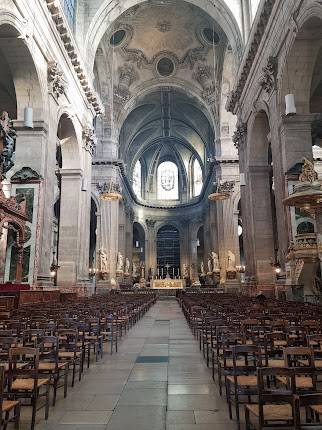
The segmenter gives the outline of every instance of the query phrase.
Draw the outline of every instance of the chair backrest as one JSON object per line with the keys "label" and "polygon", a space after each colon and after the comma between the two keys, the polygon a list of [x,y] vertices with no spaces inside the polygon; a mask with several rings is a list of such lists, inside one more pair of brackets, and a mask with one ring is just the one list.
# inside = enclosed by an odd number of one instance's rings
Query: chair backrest
{"label": "chair backrest", "polygon": [[256,345],[237,345],[232,347],[233,369],[234,374],[239,375],[245,374],[252,373],[256,372],[257,368],[262,366],[262,357],[261,348]]}
{"label": "chair backrest", "polygon": [[[308,420],[308,415],[300,412],[302,407],[306,408],[309,406],[322,406],[322,393],[314,393],[312,394],[296,395],[294,398],[295,413],[296,417],[295,429],[299,430],[303,428],[307,429],[309,427],[317,427],[321,428],[321,422],[319,421],[317,422],[311,419],[311,416]],[[304,420],[305,417],[305,422]]]}
{"label": "chair backrest", "polygon": [[[286,367],[300,367],[298,360],[303,359],[307,360],[307,364],[306,367],[314,367],[314,358],[313,351],[311,348],[307,347],[287,347],[289,348],[285,348],[283,355],[284,355],[284,363]],[[302,361],[301,366],[301,367],[305,366]]]}
{"label": "chair backrest", "polygon": [[[296,392],[295,377],[294,369],[286,368],[276,368],[265,367],[257,369],[258,387],[259,422],[259,428],[265,427],[264,416],[264,404],[290,404],[292,408],[293,421],[295,416],[293,400],[294,393]],[[278,376],[286,378],[286,389],[284,385],[281,387],[272,383]]]}

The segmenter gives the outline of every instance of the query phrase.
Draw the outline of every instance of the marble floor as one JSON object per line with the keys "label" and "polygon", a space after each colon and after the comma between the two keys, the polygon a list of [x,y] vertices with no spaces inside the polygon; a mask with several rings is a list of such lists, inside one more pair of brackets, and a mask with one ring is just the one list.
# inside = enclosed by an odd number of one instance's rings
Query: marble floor
{"label": "marble floor", "polygon": [[[192,334],[176,301],[172,300],[158,301],[120,343],[119,352],[111,356],[106,353],[102,361],[92,365],[84,374],[82,381],[69,390],[67,400],[59,398],[55,408],[51,408],[49,420],[45,422],[43,418],[43,409],[38,412],[36,430],[165,430],[235,430],[235,424],[229,420],[226,403],[218,395],[217,386],[213,383],[210,371],[205,365],[197,343]],[[23,415],[24,421],[20,427],[24,430],[29,428]]]}

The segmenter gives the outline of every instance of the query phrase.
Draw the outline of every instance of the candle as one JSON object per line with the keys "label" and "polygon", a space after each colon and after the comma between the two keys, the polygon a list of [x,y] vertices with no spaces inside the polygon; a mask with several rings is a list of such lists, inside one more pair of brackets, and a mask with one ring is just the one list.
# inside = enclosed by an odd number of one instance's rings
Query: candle
{"label": "candle", "polygon": [[161,275],[163,279],[163,268],[161,268]]}

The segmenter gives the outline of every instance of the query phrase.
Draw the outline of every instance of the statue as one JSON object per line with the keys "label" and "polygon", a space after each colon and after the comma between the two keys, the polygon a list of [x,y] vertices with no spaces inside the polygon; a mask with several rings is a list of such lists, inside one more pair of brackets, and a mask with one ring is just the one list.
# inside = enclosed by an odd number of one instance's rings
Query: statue
{"label": "statue", "polygon": [[138,276],[137,269],[137,265],[133,260],[132,265],[132,277],[134,278]]}
{"label": "statue", "polygon": [[12,121],[10,119],[8,113],[4,111],[0,117],[0,179],[5,177],[5,173],[6,173],[14,166],[14,162],[12,161],[13,155],[15,149],[16,133],[13,127]]}
{"label": "statue", "polygon": [[108,273],[108,266],[107,255],[105,249],[101,249],[100,248],[99,253],[100,269],[101,273]]}
{"label": "statue", "polygon": [[190,278],[189,277],[189,272],[187,264],[184,263],[183,266],[183,277],[186,279]]}
{"label": "statue", "polygon": [[155,275],[155,271],[154,267],[151,267],[150,272],[152,280],[153,278],[154,280]]}
{"label": "statue", "polygon": [[123,272],[127,275],[129,275],[130,266],[130,262],[128,258],[126,258],[125,261],[125,272]]}
{"label": "statue", "polygon": [[314,164],[310,161],[308,159],[304,158],[304,161],[301,174],[300,173],[299,180],[301,182],[309,182],[313,184],[314,182],[318,180],[318,176],[316,171],[314,169]]}
{"label": "statue", "polygon": [[116,271],[119,272],[123,272],[124,263],[123,261],[123,257],[121,253],[119,252],[118,251],[117,258],[117,264]]}
{"label": "statue", "polygon": [[141,278],[145,278],[145,266],[144,262],[141,262],[140,267],[140,276]]}
{"label": "statue", "polygon": [[217,273],[221,271],[220,270],[218,254],[214,252],[211,252],[212,266],[212,271],[213,273]]}
{"label": "statue", "polygon": [[213,271],[212,266],[212,261],[209,257],[208,262],[208,273],[211,274],[212,274]]}
{"label": "statue", "polygon": [[228,261],[227,268],[227,272],[236,272],[236,259],[234,253],[229,250],[227,254],[227,263]]}
{"label": "statue", "polygon": [[204,264],[202,261],[200,266],[201,272],[201,276],[205,276],[206,275],[205,272],[204,268]]}

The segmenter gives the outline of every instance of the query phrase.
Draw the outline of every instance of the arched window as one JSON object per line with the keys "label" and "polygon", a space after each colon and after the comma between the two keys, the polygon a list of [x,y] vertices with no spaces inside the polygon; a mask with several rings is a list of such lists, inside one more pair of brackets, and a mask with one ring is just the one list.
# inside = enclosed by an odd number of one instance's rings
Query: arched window
{"label": "arched window", "polygon": [[70,27],[72,30],[73,31],[75,30],[76,10],[76,1],[78,0],[62,0],[64,11],[65,15]]}
{"label": "arched window", "polygon": [[203,184],[203,181],[202,170],[199,162],[196,158],[193,163],[193,196],[199,196],[201,192]]}
{"label": "arched window", "polygon": [[133,172],[133,190],[137,197],[141,198],[142,196],[142,168],[140,160],[138,160],[135,165]]}
{"label": "arched window", "polygon": [[174,162],[166,161],[161,163],[158,167],[157,174],[157,195],[159,200],[175,200],[179,198],[178,175],[178,168]]}

